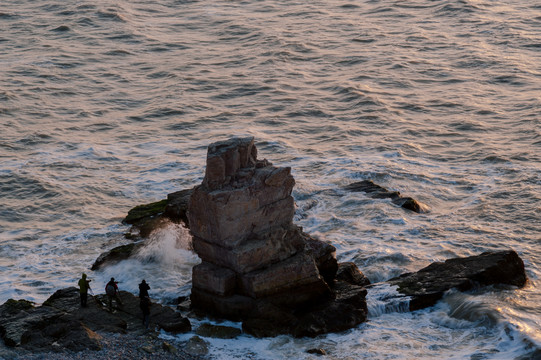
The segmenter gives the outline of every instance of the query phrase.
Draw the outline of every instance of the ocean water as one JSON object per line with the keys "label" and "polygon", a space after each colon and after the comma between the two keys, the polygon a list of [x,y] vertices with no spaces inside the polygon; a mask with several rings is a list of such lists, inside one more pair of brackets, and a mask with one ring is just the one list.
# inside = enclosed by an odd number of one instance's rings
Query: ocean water
{"label": "ocean water", "polygon": [[[413,313],[403,312],[404,304],[389,304],[382,300],[395,290],[381,286],[369,293],[370,321],[348,331],[310,339],[276,338],[256,339],[244,335],[234,340],[210,340],[210,354],[218,359],[312,359],[305,349],[323,347],[331,359],[533,359],[541,357],[541,8],[539,1],[463,0],[401,1],[395,0],[233,1],[161,0],[1,0],[0,11],[0,304],[13,297],[42,302],[58,288],[74,286],[83,270],[93,279],[94,292],[101,292],[110,275],[120,280],[121,289],[135,291],[142,277],[150,283],[152,296],[163,303],[190,292],[191,268],[200,261],[191,250],[187,229],[171,224],[153,235],[139,257],[94,273],[88,269],[100,253],[127,242],[122,236],[129,228],[119,223],[131,207],[165,198],[166,194],[199,184],[203,177],[207,144],[234,136],[254,135],[260,156],[280,166],[291,166],[295,180],[296,222],[307,232],[336,246],[339,261],[354,261],[373,283],[453,257],[473,255],[490,250],[515,249],[524,260],[529,281],[524,289],[487,288],[468,293],[451,292],[434,307]],[[421,201],[429,211],[420,215],[398,208],[390,202],[340,190],[343,185],[366,179]]]}

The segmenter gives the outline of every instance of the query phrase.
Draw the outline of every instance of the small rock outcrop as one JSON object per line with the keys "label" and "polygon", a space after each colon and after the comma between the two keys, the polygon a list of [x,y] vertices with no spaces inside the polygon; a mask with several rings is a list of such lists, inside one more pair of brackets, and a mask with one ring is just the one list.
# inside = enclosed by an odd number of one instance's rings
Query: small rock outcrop
{"label": "small rock outcrop", "polygon": [[398,286],[398,292],[411,298],[409,305],[411,311],[433,306],[443,296],[444,292],[453,288],[462,291],[466,291],[478,286],[502,284],[520,287],[524,286],[527,280],[523,261],[514,250],[503,250],[505,251],[486,252],[476,256],[449,259],[444,262],[436,262],[414,273],[407,273],[386,282],[390,284]]}
{"label": "small rock outcrop", "polygon": [[[193,307],[201,312],[227,318],[244,320],[243,329],[257,336],[265,336],[283,333],[290,333],[297,336],[314,336],[320,333],[345,330],[366,320],[365,288],[361,285],[334,279],[338,266],[335,256],[335,249],[332,245],[313,239],[292,222],[295,210],[294,201],[291,194],[295,182],[288,167],[276,167],[266,160],[258,160],[254,138],[235,138],[211,144],[208,149],[206,173],[202,184],[194,189],[191,195],[188,210],[189,227],[193,237],[193,247],[203,262],[193,268],[191,302]],[[338,313],[347,315],[342,317]]]}
{"label": "small rock outcrop", "polygon": [[425,206],[424,206],[416,200],[410,197],[404,197],[397,191],[391,191],[381,186],[376,184],[370,180],[365,180],[353,183],[352,183],[344,187],[345,190],[356,192],[363,192],[373,198],[380,199],[389,198],[394,204],[417,213],[425,212]]}
{"label": "small rock outcrop", "polygon": [[[138,298],[132,294],[124,291],[119,292],[124,305],[111,314],[104,305],[106,299],[106,295],[89,296],[87,308],[81,308],[78,288],[73,287],[58,290],[39,307],[25,300],[9,300],[0,307],[0,336],[6,345],[12,347],[19,347],[31,351],[62,351],[67,349],[75,352],[85,350],[99,350],[101,346],[101,337],[97,332],[125,333],[130,332],[141,334],[145,332]],[[150,321],[152,329],[156,327],[174,333],[187,332],[191,330],[190,321],[171,308],[157,304],[152,304]]]}

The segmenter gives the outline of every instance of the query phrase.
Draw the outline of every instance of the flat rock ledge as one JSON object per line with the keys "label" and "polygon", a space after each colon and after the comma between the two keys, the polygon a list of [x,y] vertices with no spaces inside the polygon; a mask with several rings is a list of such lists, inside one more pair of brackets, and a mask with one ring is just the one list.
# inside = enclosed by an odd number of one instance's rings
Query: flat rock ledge
{"label": "flat rock ledge", "polygon": [[[15,347],[33,352],[66,351],[101,350],[102,337],[98,332],[130,334],[142,335],[148,333],[142,324],[142,317],[138,298],[129,292],[121,291],[120,296],[123,303],[122,307],[116,307],[111,314],[104,305],[107,301],[105,295],[89,296],[87,308],[81,308],[78,288],[73,287],[58,290],[39,307],[26,300],[9,300],[0,307],[0,336],[7,347]],[[151,307],[150,329],[161,329],[173,333],[182,333],[191,331],[191,325],[188,319],[182,316],[172,308],[153,303]]]}
{"label": "flat rock ledge", "polygon": [[[256,336],[272,336],[280,334],[290,334],[299,337],[346,330],[365,321],[367,312],[365,284],[370,283],[353,264],[339,265],[335,257],[335,248],[330,244],[312,238],[292,222],[295,208],[291,193],[295,183],[289,167],[275,167],[269,161],[257,159],[257,150],[252,136],[213,143],[208,147],[206,173],[202,183],[193,190],[189,200],[187,216],[195,250],[203,262],[193,268],[191,301],[193,309],[202,314],[243,321],[243,331]],[[351,276],[335,277],[340,267]]]}
{"label": "flat rock ledge", "polygon": [[522,287],[526,284],[527,280],[523,261],[514,250],[504,250],[502,251],[486,252],[476,256],[449,259],[444,262],[436,262],[414,273],[407,273],[387,281],[388,284],[398,286],[397,291],[406,296],[410,297],[409,307],[410,311],[421,309],[434,305],[438,300],[442,298],[445,292],[451,289],[466,291],[478,287],[492,285],[506,285]]}

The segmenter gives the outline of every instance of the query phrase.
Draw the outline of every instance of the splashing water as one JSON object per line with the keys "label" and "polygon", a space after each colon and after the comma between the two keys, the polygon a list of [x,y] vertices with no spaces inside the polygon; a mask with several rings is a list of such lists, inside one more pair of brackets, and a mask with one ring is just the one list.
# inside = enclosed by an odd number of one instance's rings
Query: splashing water
{"label": "splashing water", "polygon": [[191,237],[188,230],[184,226],[167,221],[157,229],[153,231],[134,257],[111,266],[105,267],[99,276],[102,281],[107,281],[111,276],[119,281],[119,288],[134,293],[138,293],[138,285],[143,278],[151,287],[150,296],[164,302],[172,301],[179,296],[188,294],[191,287],[191,274],[193,266],[199,263],[200,259],[191,249]]}

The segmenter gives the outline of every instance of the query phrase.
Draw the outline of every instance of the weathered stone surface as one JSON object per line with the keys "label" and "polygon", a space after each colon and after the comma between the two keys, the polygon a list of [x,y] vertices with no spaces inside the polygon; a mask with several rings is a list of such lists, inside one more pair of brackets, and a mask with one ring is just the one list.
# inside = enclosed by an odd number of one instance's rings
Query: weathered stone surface
{"label": "weathered stone surface", "polygon": [[177,223],[182,222],[187,226],[189,224],[187,216],[187,210],[190,197],[193,192],[193,188],[191,189],[187,189],[175,192],[167,195],[167,200],[163,215],[168,218],[172,221]]}
{"label": "weathered stone surface", "polygon": [[228,249],[215,244],[210,243],[198,237],[194,237],[193,242],[194,249],[204,261],[216,264],[223,267],[231,269],[238,273],[243,274],[262,268],[267,267],[269,263],[275,263],[286,259],[304,249],[305,244],[302,236],[296,226],[290,226],[288,229],[280,228],[270,233],[256,234],[248,239],[245,243],[232,249]]}
{"label": "weathered stone surface", "polygon": [[330,244],[323,241],[311,238],[308,234],[303,233],[305,243],[307,247],[311,252],[312,256],[314,259],[320,275],[324,278],[327,283],[331,284],[335,276],[338,269],[338,264],[336,258],[336,248]]}
{"label": "weathered stone surface", "polygon": [[257,156],[257,150],[255,146],[253,137],[235,138],[210,144],[208,148],[206,173],[205,174],[204,184],[210,189],[220,188],[223,184],[228,183],[240,168],[254,167]]}
{"label": "weathered stone surface", "polygon": [[199,357],[208,354],[208,349],[209,343],[198,336],[192,336],[186,343],[184,347],[184,351],[190,355]]}
{"label": "weathered stone surface", "polygon": [[294,201],[291,195],[262,206],[257,199],[251,196],[251,190],[245,189],[234,189],[230,191],[221,190],[209,193],[198,187],[191,196],[191,205],[189,211],[190,229],[194,236],[204,239],[209,242],[217,244],[227,248],[231,248],[241,245],[252,233],[260,233],[272,228],[277,228],[290,225],[294,214]]}
{"label": "weathered stone surface", "polygon": [[390,198],[393,203],[403,208],[419,213],[424,212],[424,208],[419,202],[414,199],[410,197],[404,197],[397,191],[390,191],[385,188],[381,186],[376,184],[370,180],[363,180],[363,181],[352,183],[344,187],[345,190],[356,192],[364,192],[373,198]]}
{"label": "weathered stone surface", "polygon": [[300,253],[284,261],[272,265],[265,269],[249,273],[240,278],[239,290],[241,294],[256,298],[265,297],[286,291],[291,291],[296,288],[307,285],[312,289],[313,297],[320,296],[329,291],[327,285],[319,274],[314,261],[307,253]]}
{"label": "weathered stone surface", "polygon": [[124,218],[123,222],[129,224],[135,224],[140,221],[155,217],[161,214],[165,209],[168,200],[161,200],[149,204],[139,205],[135,207],[128,211],[128,215]]}
{"label": "weathered stone surface", "polygon": [[193,268],[192,277],[194,286],[199,287],[203,290],[222,296],[228,296],[233,294],[236,286],[236,275],[234,271],[221,267],[212,264],[205,261]]}
{"label": "weathered stone surface", "polygon": [[24,333],[36,326],[42,324],[49,322],[53,322],[62,317],[63,313],[55,310],[30,306],[26,300],[17,300],[10,299],[0,307],[0,335],[7,346],[17,346],[21,345]]}
{"label": "weathered stone surface", "polygon": [[[365,289],[351,284],[347,292],[338,286],[334,292],[328,284],[335,285],[334,277],[338,268],[335,255],[336,250],[332,245],[313,239],[292,222],[295,210],[294,201],[291,194],[295,182],[288,167],[274,167],[267,160],[256,160],[257,151],[252,138],[245,138],[216,143],[209,146],[205,178],[200,186],[196,187],[190,198],[188,216],[194,249],[203,260],[202,264],[193,269],[191,303],[195,311],[243,321],[243,329],[256,336],[266,336],[287,333],[303,336],[314,336],[326,331],[340,331],[355,325],[366,319]],[[340,316],[336,316],[335,311],[345,312]]]}
{"label": "weathered stone surface", "polygon": [[297,309],[294,313],[284,311],[284,308],[278,307],[268,302],[262,302],[252,313],[254,317],[243,321],[243,330],[247,333],[259,337],[275,336],[279,334],[288,333],[298,337],[311,337],[330,332],[338,332],[346,330],[366,321],[367,309],[365,298],[367,292],[365,288],[339,281],[333,288],[334,298],[321,298],[320,302],[313,303]]}
{"label": "weathered stone surface", "polygon": [[443,262],[436,262],[414,273],[407,273],[388,281],[389,284],[398,286],[398,292],[411,297],[410,310],[420,309],[434,305],[442,296],[444,292],[452,288],[462,291],[469,290],[476,286],[499,284],[506,284],[521,287],[525,284],[527,279],[524,268],[524,264],[516,252],[511,250],[492,252],[486,252],[476,256],[450,259]]}
{"label": "weathered stone surface", "polygon": [[[138,298],[132,294],[124,291],[119,292],[123,302],[123,307],[115,309],[115,313],[110,313],[103,305],[106,295],[89,296],[87,308],[80,308],[79,290],[73,286],[56,292],[39,307],[29,306],[28,302],[9,300],[0,307],[0,334],[6,345],[11,346],[19,346],[30,351],[61,351],[67,349],[72,351],[91,350],[98,350],[101,346],[101,338],[95,331],[116,332],[145,332]],[[188,320],[172,309],[158,304],[151,304],[151,328],[158,327],[170,332],[183,332],[190,331],[191,326]]]}
{"label": "weathered stone surface", "polygon": [[338,269],[336,275],[336,279],[346,282],[350,284],[361,286],[366,286],[370,284],[370,280],[360,271],[354,263],[350,262],[338,263]]}

